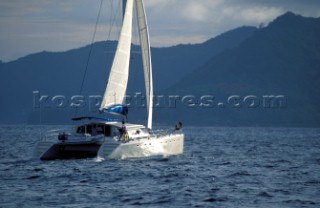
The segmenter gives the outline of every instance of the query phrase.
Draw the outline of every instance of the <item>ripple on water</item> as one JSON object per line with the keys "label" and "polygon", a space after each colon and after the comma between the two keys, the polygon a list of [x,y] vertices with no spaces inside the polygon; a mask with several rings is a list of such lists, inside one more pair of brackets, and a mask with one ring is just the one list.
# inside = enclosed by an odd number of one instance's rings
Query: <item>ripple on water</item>
{"label": "ripple on water", "polygon": [[0,177],[1,181],[0,192],[1,196],[0,207],[102,207],[106,206],[123,207],[134,207],[139,205],[149,207],[287,207],[320,207],[319,191],[320,151],[319,129],[244,128],[196,127],[185,128],[185,153],[181,156],[123,160],[107,160],[100,158],[81,160],[72,160],[40,161],[32,157],[33,147],[38,138],[40,128],[34,126],[15,128],[0,128],[1,149],[0,158]]}

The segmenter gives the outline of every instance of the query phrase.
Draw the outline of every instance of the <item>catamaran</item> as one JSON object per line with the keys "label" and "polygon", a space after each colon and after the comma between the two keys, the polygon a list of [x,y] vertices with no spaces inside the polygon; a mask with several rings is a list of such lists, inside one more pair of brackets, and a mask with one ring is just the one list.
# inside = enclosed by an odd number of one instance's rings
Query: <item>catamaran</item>
{"label": "catamaran", "polygon": [[[73,131],[69,132],[61,130],[53,130],[44,135],[42,139],[37,145],[35,154],[42,160],[46,160],[76,158],[87,158],[100,156],[104,158],[119,159],[134,158],[156,156],[163,156],[178,155],[183,153],[184,141],[184,135],[181,130],[182,124],[179,122],[174,129],[156,131],[152,131],[153,104],[153,83],[150,45],[148,28],[143,0],[124,0],[124,13],[122,26],[116,52],[113,61],[107,85],[100,108],[100,112],[122,115],[122,119],[105,118],[104,116],[96,117],[81,117],[73,118],[73,120],[85,122],[84,124],[74,127]],[[136,12],[142,56],[148,116],[147,122],[147,126],[128,123],[126,118],[128,113],[128,108],[125,104],[125,97],[129,75],[130,56],[132,37],[132,24],[134,4],[135,3]]]}

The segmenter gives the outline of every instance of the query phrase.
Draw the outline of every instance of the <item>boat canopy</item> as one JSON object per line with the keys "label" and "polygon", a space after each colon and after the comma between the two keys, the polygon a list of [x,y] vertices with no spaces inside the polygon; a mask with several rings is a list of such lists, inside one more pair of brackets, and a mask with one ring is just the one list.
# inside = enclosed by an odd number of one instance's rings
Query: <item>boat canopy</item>
{"label": "boat canopy", "polygon": [[109,122],[114,122],[119,121],[119,119],[113,118],[107,118],[93,117],[87,116],[85,117],[80,117],[72,118],[73,121],[86,120],[97,120]]}
{"label": "boat canopy", "polygon": [[108,108],[104,109],[102,109],[102,111],[107,113],[119,115],[120,114],[126,116],[128,113],[128,107],[125,105],[119,104],[115,104],[117,105],[114,105]]}

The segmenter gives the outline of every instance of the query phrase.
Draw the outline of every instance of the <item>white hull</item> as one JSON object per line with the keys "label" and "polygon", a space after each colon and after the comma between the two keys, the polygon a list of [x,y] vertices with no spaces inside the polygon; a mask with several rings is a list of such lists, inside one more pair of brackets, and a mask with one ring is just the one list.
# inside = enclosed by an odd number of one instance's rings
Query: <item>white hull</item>
{"label": "white hull", "polygon": [[101,157],[111,159],[120,159],[137,158],[155,156],[159,156],[159,155],[163,156],[178,155],[183,153],[184,139],[184,134],[171,134],[169,135],[163,135],[165,136],[146,138],[128,142],[126,143],[118,142],[112,139],[106,140],[100,149],[98,155]]}
{"label": "white hull", "polygon": [[184,134],[181,132],[172,132],[174,133],[155,135],[132,139],[126,142],[122,140],[119,141],[119,137],[104,137],[99,136],[100,139],[84,140],[80,138],[77,140],[71,140],[55,142],[51,141],[41,141],[36,145],[35,156],[43,160],[65,159],[76,158],[101,157],[105,159],[121,159],[136,158],[156,156],[166,156],[183,154],[184,140]]}

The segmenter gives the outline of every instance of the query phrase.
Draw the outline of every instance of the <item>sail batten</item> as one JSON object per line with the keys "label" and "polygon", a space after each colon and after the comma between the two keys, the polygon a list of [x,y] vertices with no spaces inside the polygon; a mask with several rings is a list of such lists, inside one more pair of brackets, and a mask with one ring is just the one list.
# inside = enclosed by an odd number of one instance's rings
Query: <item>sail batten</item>
{"label": "sail batten", "polygon": [[116,104],[124,104],[125,95],[128,81],[130,56],[132,33],[132,22],[133,4],[134,0],[126,0],[125,10],[123,20],[123,24],[121,30],[118,44],[113,63],[111,69],[108,82],[102,102],[100,108],[102,110],[107,109],[107,108]]}

